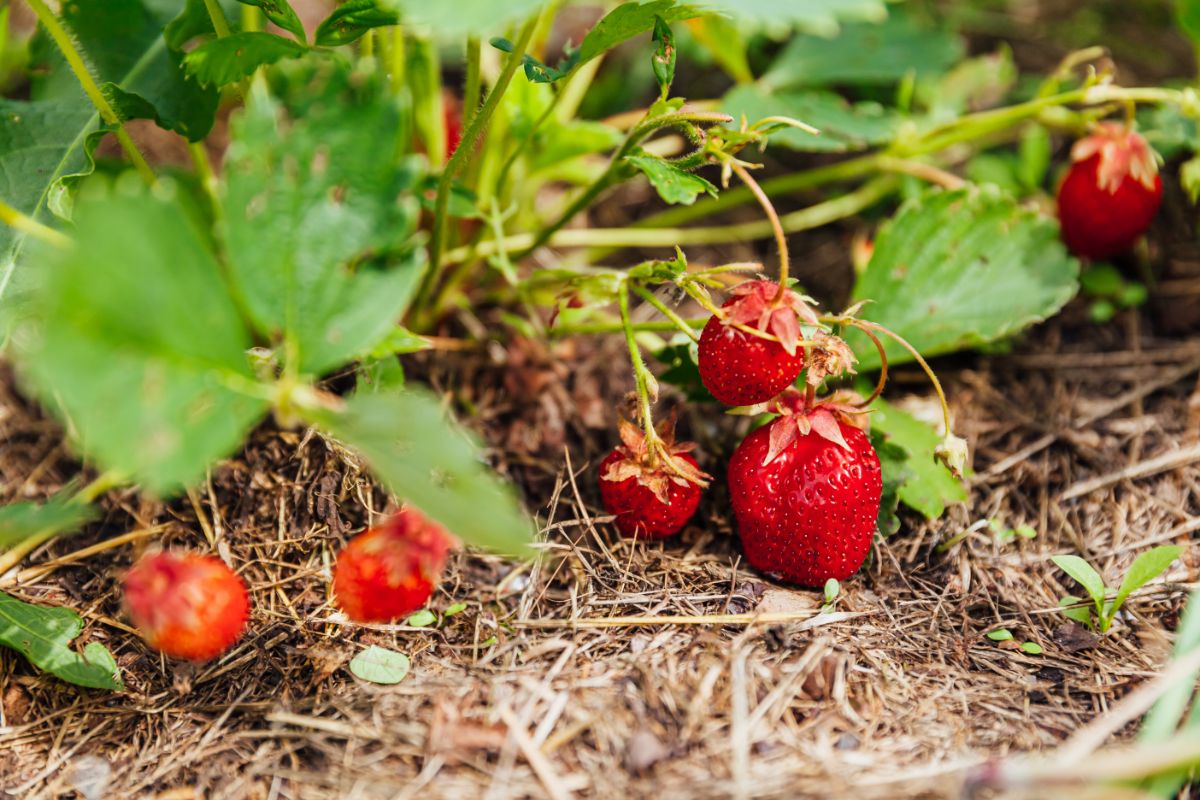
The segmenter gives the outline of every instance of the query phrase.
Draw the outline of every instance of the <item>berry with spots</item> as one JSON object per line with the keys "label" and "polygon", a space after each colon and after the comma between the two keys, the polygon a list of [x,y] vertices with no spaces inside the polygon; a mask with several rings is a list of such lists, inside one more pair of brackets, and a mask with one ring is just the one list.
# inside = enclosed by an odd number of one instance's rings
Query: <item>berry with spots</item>
{"label": "berry with spots", "polygon": [[1121,123],[1099,123],[1094,133],[1076,142],[1071,151],[1072,163],[1059,187],[1057,201],[1062,237],[1069,250],[1077,256],[1093,259],[1109,258],[1128,250],[1148,229],[1161,202],[1162,184],[1154,152],[1145,139]]}
{"label": "berry with spots", "polygon": [[698,368],[703,385],[720,402],[733,406],[745,406],[766,402],[794,383],[804,366],[804,353],[798,346],[800,335],[800,321],[817,324],[816,316],[804,299],[794,291],[786,290],[780,296],[778,284],[762,280],[743,283],[733,290],[733,295],[723,306],[723,315],[714,315],[703,328],[698,349]]}
{"label": "berry with spots", "polygon": [[131,617],[149,645],[167,655],[194,661],[207,661],[227,651],[241,636],[248,622],[249,604],[246,587],[240,578],[219,558],[192,553],[157,552],[143,556],[125,575],[123,584],[125,604]]}
{"label": "berry with spots", "polygon": [[728,467],[729,490],[738,530],[748,562],[761,571],[788,582],[810,587],[820,587],[829,579],[845,580],[860,568],[869,551],[878,516],[882,490],[880,462],[865,432],[851,424],[863,416],[852,412],[858,410],[823,402],[809,411],[779,408],[783,416],[751,433],[734,452]]}
{"label": "berry with spots", "polygon": [[609,454],[600,465],[600,490],[604,508],[614,516],[617,528],[625,536],[652,539],[661,539],[677,534],[694,514],[709,477],[700,470],[695,459],[690,453],[694,444],[674,442],[674,420],[665,421],[652,439],[629,421],[622,419],[619,428],[623,444]]}
{"label": "berry with spots", "polygon": [[428,600],[445,566],[449,553],[457,543],[444,529],[413,508],[405,508],[381,524],[352,539],[339,555],[334,568],[333,590],[336,602],[351,620],[364,623],[393,621],[422,608]]}

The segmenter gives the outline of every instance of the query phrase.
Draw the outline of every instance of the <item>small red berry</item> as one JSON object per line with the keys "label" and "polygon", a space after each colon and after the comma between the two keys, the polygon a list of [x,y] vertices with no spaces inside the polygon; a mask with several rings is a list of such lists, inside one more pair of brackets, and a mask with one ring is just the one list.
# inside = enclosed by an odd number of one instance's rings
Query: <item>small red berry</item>
{"label": "small red berry", "polygon": [[452,92],[443,89],[443,116],[445,135],[445,149],[447,159],[454,154],[461,142],[463,133],[461,104]]}
{"label": "small red berry", "polygon": [[1069,250],[1077,256],[1095,259],[1104,259],[1127,251],[1148,229],[1161,202],[1162,184],[1153,150],[1142,136],[1117,123],[1100,123],[1094,133],[1076,142],[1071,151],[1072,163],[1059,187],[1057,201],[1062,237]]}
{"label": "small red berry", "polygon": [[882,491],[880,461],[864,431],[840,421],[834,413],[820,407],[806,414],[786,415],[752,432],[735,450],[728,467],[729,490],[738,530],[748,562],[759,570],[789,582],[810,587],[822,586],[830,577],[842,581],[858,571],[867,556],[876,527]]}
{"label": "small red berry", "polygon": [[[777,284],[767,281],[751,281],[735,287],[733,296],[723,305],[724,315],[720,318],[714,315],[703,328],[698,349],[698,368],[703,385],[720,402],[734,406],[752,405],[768,401],[794,383],[804,366],[804,353],[798,346],[800,332],[798,314],[807,322],[815,323],[817,318],[797,293],[787,290],[778,305],[775,300],[779,289]],[[778,341],[763,338],[739,329],[739,325],[754,328],[775,337]]]}
{"label": "small red berry", "polygon": [[357,622],[389,622],[405,616],[423,607],[431,595],[435,584],[439,580],[449,553],[457,543],[444,529],[413,508],[405,508],[381,524],[352,539],[339,555],[335,564],[333,586],[336,601],[349,618]]}
{"label": "small red berry", "polygon": [[170,656],[196,661],[210,660],[228,650],[242,634],[248,621],[249,607],[248,595],[243,581],[219,558],[191,553],[158,552],[143,556],[124,576],[124,596],[128,612],[150,646]]}
{"label": "small red berry", "polygon": [[697,462],[689,452],[695,445],[674,442],[673,421],[664,424],[658,433],[660,442],[648,444],[642,431],[626,420],[621,420],[620,429],[623,445],[613,450],[600,464],[600,491],[604,508],[616,517],[615,523],[622,535],[635,538],[660,539],[677,534],[694,514],[709,477],[699,470]]}

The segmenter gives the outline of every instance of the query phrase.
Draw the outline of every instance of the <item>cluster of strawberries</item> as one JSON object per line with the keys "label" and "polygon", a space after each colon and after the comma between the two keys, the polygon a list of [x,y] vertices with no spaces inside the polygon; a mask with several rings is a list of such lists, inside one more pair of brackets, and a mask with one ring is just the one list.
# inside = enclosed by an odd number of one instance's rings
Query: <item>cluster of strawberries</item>
{"label": "cluster of strawberries", "polygon": [[[860,568],[870,548],[883,491],[879,459],[864,431],[865,411],[842,394],[816,400],[815,389],[827,379],[851,370],[854,357],[841,339],[820,329],[817,315],[799,294],[777,284],[762,280],[743,283],[704,328],[698,346],[698,365],[702,383],[718,401],[750,411],[777,414],[776,419],[750,433],[735,450],[726,468],[731,501],[747,561],[757,569],[786,581],[807,586],[820,586],[830,578],[844,580]],[[603,502],[623,535],[659,539],[677,534],[694,514],[708,480],[690,453],[694,445],[675,442],[670,423],[659,430],[643,430],[622,420],[620,445],[600,465],[600,488]],[[807,365],[805,393],[792,387]],[[811,339],[801,342],[801,323],[811,326]]]}
{"label": "cluster of strawberries", "polygon": [[[699,342],[698,367],[703,384],[716,399],[728,405],[778,414],[775,420],[751,432],[734,452],[727,466],[727,480],[738,532],[749,564],[765,573],[802,586],[819,586],[831,578],[842,580],[859,570],[869,550],[878,515],[882,489],[879,459],[864,431],[866,418],[861,406],[836,395],[818,402],[813,391],[825,378],[852,370],[853,356],[842,340],[819,330],[805,348],[798,347],[800,323],[818,323],[802,297],[772,282],[752,281],[735,288],[721,315],[708,320]],[[1148,228],[1161,202],[1162,186],[1154,153],[1143,137],[1124,124],[1105,122],[1071,148],[1072,162],[1058,189],[1058,208],[1063,240],[1074,255],[1088,259],[1108,258],[1128,250]],[[677,534],[694,514],[708,480],[690,453],[694,445],[675,443],[671,429],[642,431],[624,420],[621,425],[622,443],[600,465],[600,487],[604,504],[624,536],[660,539]],[[807,351],[807,393],[792,387],[806,366]]]}
{"label": "cluster of strawberries", "polygon": [[[735,288],[719,314],[708,321],[699,340],[699,366],[702,382],[717,400],[751,413],[772,413],[776,418],[748,434],[728,460],[727,479],[738,530],[748,562],[761,571],[798,585],[819,586],[831,578],[843,580],[859,569],[870,549],[882,493],[880,461],[864,431],[867,416],[861,400],[837,393],[818,399],[815,391],[828,378],[853,371],[854,357],[843,340],[824,330],[804,297],[777,283],[752,280]],[[172,656],[201,662],[222,654],[240,638],[248,622],[250,604],[245,584],[221,559],[193,553],[156,552],[143,556],[124,577],[127,611],[152,647]],[[1072,148],[1072,163],[1058,190],[1058,204],[1063,240],[1080,258],[1106,258],[1129,249],[1149,226],[1161,200],[1162,185],[1153,151],[1142,137],[1122,124],[1103,123]],[[443,528],[408,507],[351,541],[336,559],[332,589],[335,602],[355,622],[392,622],[425,606],[456,542]],[[659,539],[677,534],[694,514],[710,477],[700,470],[691,444],[675,442],[672,422],[657,428],[621,421],[621,443],[600,465],[601,499],[623,535]],[[803,371],[804,391],[794,386]]]}

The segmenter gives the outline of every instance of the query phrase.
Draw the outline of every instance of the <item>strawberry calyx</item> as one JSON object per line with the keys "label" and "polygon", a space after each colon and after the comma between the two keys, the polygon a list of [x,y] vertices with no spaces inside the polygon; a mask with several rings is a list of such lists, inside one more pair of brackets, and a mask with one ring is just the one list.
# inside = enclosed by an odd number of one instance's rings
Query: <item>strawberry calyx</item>
{"label": "strawberry calyx", "polygon": [[852,350],[841,337],[818,330],[813,336],[806,357],[806,385],[816,388],[827,378],[841,376],[847,374],[856,374],[854,366],[858,361]]}
{"label": "strawberry calyx", "polygon": [[1158,168],[1156,153],[1142,136],[1122,123],[1112,122],[1102,122],[1097,124],[1091,134],[1075,142],[1071,150],[1071,161],[1078,163],[1098,156],[1096,175],[1098,188],[1114,195],[1126,179],[1131,178],[1149,190],[1154,191]]}
{"label": "strawberry calyx", "polygon": [[647,487],[663,505],[669,503],[669,488],[672,483],[684,486],[690,483],[703,488],[708,486],[711,477],[679,456],[693,451],[697,447],[693,442],[675,442],[675,420],[673,416],[656,425],[655,437],[648,437],[642,429],[624,417],[618,421],[618,429],[622,444],[615,449],[623,457],[612,462],[601,476],[602,480],[621,482],[634,478],[641,485]]}
{"label": "strawberry calyx", "polygon": [[809,405],[806,395],[795,390],[788,390],[769,403],[769,409],[781,416],[771,426],[768,453],[763,462],[764,466],[772,462],[799,438],[814,433],[848,451],[853,452],[840,430],[842,423],[865,431],[869,430],[869,411],[861,406],[861,400],[856,393],[845,391],[836,392],[813,405]]}
{"label": "strawberry calyx", "polygon": [[721,323],[764,333],[776,337],[789,355],[795,355],[800,342],[800,321],[819,326],[819,319],[809,303],[809,299],[790,289],[780,290],[779,284],[761,280],[744,282],[731,290],[734,298],[722,308]]}

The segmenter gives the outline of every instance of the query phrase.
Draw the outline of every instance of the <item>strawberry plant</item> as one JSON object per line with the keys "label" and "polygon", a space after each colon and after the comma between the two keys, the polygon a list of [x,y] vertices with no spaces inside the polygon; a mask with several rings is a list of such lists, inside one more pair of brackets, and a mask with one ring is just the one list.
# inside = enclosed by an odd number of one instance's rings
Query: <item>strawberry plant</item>
{"label": "strawberry plant", "polygon": [[[453,540],[516,558],[530,555],[540,497],[525,502],[453,416],[470,414],[451,386],[437,394],[408,380],[402,355],[520,337],[615,336],[624,341],[634,388],[625,417],[613,419],[615,449],[599,463],[595,491],[621,534],[644,539],[669,538],[694,520],[712,476],[724,473],[742,547],[751,566],[792,584],[837,587],[863,565],[877,533],[898,530],[900,504],[931,520],[968,497],[960,479],[970,460],[928,358],[1005,341],[1059,311],[1079,290],[1080,259],[1107,258],[1134,246],[1156,212],[1162,181],[1154,143],[1193,153],[1200,100],[1194,88],[1124,87],[1094,50],[1073,54],[1048,76],[1020,76],[1006,51],[967,58],[960,37],[905,10],[866,0],[835,3],[621,1],[560,48],[548,45],[562,2],[347,0],[308,29],[288,0],[75,0],[60,7],[27,0],[39,25],[28,45],[28,95],[0,102],[0,338],[24,390],[64,425],[75,453],[98,477],[46,500],[0,508],[0,574],[44,542],[88,525],[98,497],[120,485],[166,500],[195,488],[261,424],[306,431],[359,458],[404,509],[347,544],[333,570],[332,601],[353,621],[394,621],[423,607],[434,590]],[[212,557],[160,555],[141,560],[125,580],[128,612],[152,646],[185,659],[214,658],[243,633],[245,587]],[[73,652],[78,617],[0,594],[0,640],[42,668],[86,686],[117,686],[115,661],[99,642]],[[794,235],[863,214],[880,220],[842,311],[822,310],[797,278]],[[675,439],[674,420],[654,417],[663,383],[671,383],[718,426],[735,426],[717,404],[764,422],[731,451],[702,453]],[[938,395],[941,423],[931,427],[882,399],[890,367],[918,364]],[[604,109],[602,76],[620,45],[638,49],[646,100]],[[670,205],[617,228],[581,224],[596,207],[632,184]],[[715,97],[683,98],[686,47],[726,72],[732,86]],[[182,168],[151,158],[131,121],[148,120],[189,158]],[[770,239],[779,266],[722,260],[719,244]],[[1056,192],[1051,174],[1055,140],[1075,141]],[[774,24],[799,29],[785,45],[743,35]],[[728,224],[692,224],[753,202],[755,217]],[[809,165],[758,180],[765,158]],[[1096,606],[1097,625],[1106,630],[1121,597]]]}
{"label": "strawberry plant", "polygon": [[1101,633],[1107,633],[1120,609],[1131,594],[1166,571],[1182,554],[1183,548],[1179,546],[1159,546],[1140,554],[1129,567],[1114,595],[1110,597],[1102,576],[1093,567],[1080,557],[1072,555],[1060,555],[1052,557],[1054,563],[1086,590],[1089,606],[1085,600],[1073,595],[1066,595],[1060,601],[1065,616]]}

